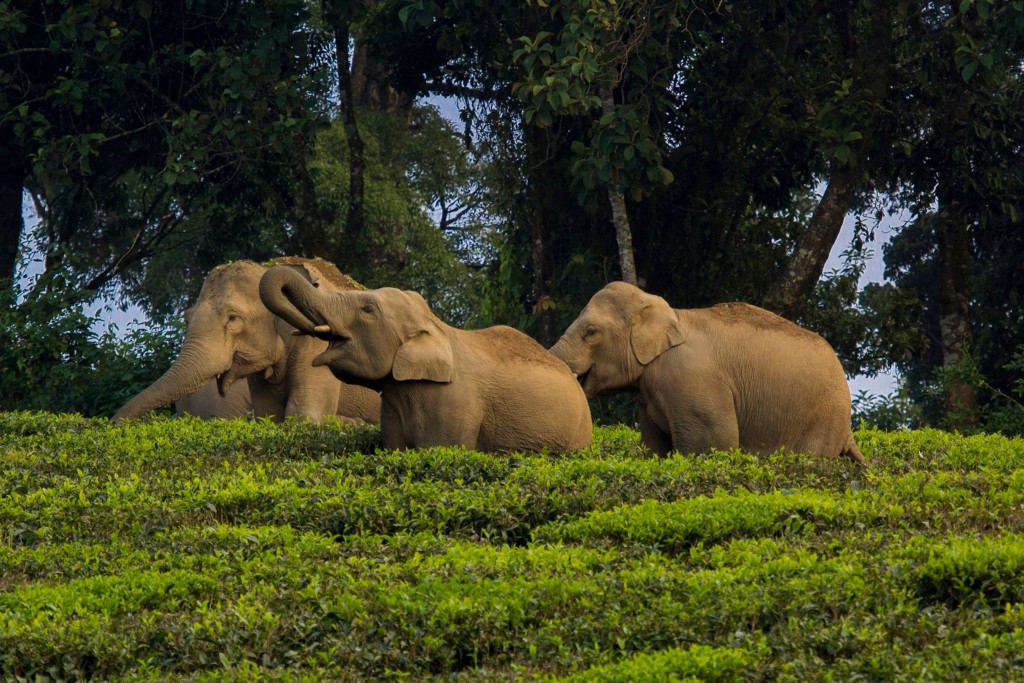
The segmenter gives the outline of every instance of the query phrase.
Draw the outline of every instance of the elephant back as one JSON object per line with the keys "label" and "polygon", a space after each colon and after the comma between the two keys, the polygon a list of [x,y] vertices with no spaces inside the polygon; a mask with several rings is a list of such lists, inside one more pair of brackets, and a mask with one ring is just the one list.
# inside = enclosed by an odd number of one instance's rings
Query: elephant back
{"label": "elephant back", "polygon": [[312,283],[328,284],[328,291],[342,291],[363,290],[367,288],[339,270],[336,265],[326,260],[319,258],[308,258],[293,256],[284,256],[270,260],[265,264],[268,268],[281,265],[296,266],[302,268]]}

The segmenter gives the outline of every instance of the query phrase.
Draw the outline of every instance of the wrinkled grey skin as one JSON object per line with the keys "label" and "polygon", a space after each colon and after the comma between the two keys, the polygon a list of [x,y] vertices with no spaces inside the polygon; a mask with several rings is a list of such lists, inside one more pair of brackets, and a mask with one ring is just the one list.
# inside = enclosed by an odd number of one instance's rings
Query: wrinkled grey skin
{"label": "wrinkled grey skin", "polygon": [[[224,397],[237,380],[246,380],[251,398],[253,416],[280,420],[288,416],[298,416],[317,421],[328,415],[336,415],[351,422],[375,422],[379,420],[380,395],[361,387],[346,385],[335,378],[328,369],[312,367],[312,361],[327,345],[318,339],[291,335],[293,328],[270,312],[259,299],[259,281],[267,268],[250,261],[238,261],[215,269],[206,280],[195,305],[186,312],[187,333],[178,358],[158,380],[134,397],[113,416],[115,421],[137,418],[153,409],[167,405],[194,393],[213,380]],[[303,259],[300,264],[285,266],[312,287],[336,288],[320,271],[317,261]]]}
{"label": "wrinkled grey skin", "polygon": [[197,391],[174,402],[177,416],[191,416],[203,419],[219,418],[224,419],[231,419],[250,415],[252,411],[252,404],[248,382],[236,382],[228,388],[225,395],[221,397],[215,380],[205,385]]}
{"label": "wrinkled grey skin", "polygon": [[724,304],[705,309],[673,310],[665,300],[623,282],[613,282],[598,292],[551,350],[575,372],[588,397],[631,391],[640,404],[640,424],[644,445],[659,455],[674,450],[688,454],[740,447],[751,452],[768,453],[783,448],[797,452],[833,457],[844,455],[857,462],[865,462],[850,432],[851,398],[845,375],[836,354],[823,338],[765,310],[743,303]]}
{"label": "wrinkled grey skin", "polygon": [[450,327],[434,316],[420,294],[391,288],[333,293],[321,292],[289,269],[271,268],[261,280],[260,295],[268,308],[295,327],[330,342],[328,349],[315,358],[314,365],[330,368],[338,377],[382,392],[381,428],[383,445],[391,449],[458,445],[487,451],[550,450],[567,451],[589,446],[592,426],[588,404],[578,383],[566,367],[529,337],[507,326],[470,331]]}

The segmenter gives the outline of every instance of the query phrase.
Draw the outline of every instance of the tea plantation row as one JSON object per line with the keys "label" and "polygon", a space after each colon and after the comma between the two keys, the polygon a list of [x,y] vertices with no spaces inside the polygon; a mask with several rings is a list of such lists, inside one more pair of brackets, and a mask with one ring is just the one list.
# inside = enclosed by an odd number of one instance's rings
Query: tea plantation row
{"label": "tea plantation row", "polygon": [[783,453],[763,458],[739,452],[659,459],[648,455],[628,428],[600,428],[590,450],[574,454],[485,454],[455,449],[379,453],[377,430],[336,425],[159,419],[123,427],[74,417],[12,413],[0,415],[0,674],[5,678],[185,680],[531,679],[595,681],[670,680],[1024,680],[1024,441],[992,436],[962,437],[937,431],[891,433],[860,431],[856,436],[872,467]]}

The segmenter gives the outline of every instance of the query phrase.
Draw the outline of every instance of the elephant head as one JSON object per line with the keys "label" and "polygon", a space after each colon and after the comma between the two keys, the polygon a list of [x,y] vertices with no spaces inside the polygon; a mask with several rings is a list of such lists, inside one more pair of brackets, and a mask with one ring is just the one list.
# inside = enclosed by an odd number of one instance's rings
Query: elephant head
{"label": "elephant head", "polygon": [[[195,392],[214,379],[223,397],[233,382],[261,372],[270,377],[284,365],[291,340],[287,326],[264,306],[259,297],[259,280],[268,268],[251,261],[244,260],[217,267],[205,280],[197,301],[185,314],[187,333],[177,360],[157,381],[134,397],[114,415],[115,420],[136,418],[153,409],[169,404]],[[274,260],[314,286],[335,289],[360,287],[329,263],[318,259],[285,257]]]}
{"label": "elephant head", "polygon": [[266,307],[302,332],[314,335],[329,342],[328,348],[312,361],[315,366],[327,365],[343,381],[374,387],[382,380],[389,378],[400,381],[419,380],[451,382],[453,374],[453,349],[443,324],[433,314],[419,293],[389,288],[362,291],[322,292],[291,269],[276,267],[267,271],[260,283],[260,295]]}
{"label": "elephant head", "polygon": [[683,331],[675,312],[664,299],[647,293],[632,285],[614,281],[594,295],[578,317],[549,351],[566,363],[577,376],[588,397],[614,393],[636,386],[645,366],[666,351],[684,342]]}

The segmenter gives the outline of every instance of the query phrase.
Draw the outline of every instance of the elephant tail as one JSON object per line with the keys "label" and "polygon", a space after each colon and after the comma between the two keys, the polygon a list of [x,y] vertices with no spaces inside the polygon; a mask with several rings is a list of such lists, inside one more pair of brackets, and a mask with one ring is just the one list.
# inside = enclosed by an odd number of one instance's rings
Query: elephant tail
{"label": "elephant tail", "polygon": [[853,461],[863,465],[867,465],[869,464],[857,445],[851,433],[848,437],[846,445],[841,453],[841,455],[848,457]]}

